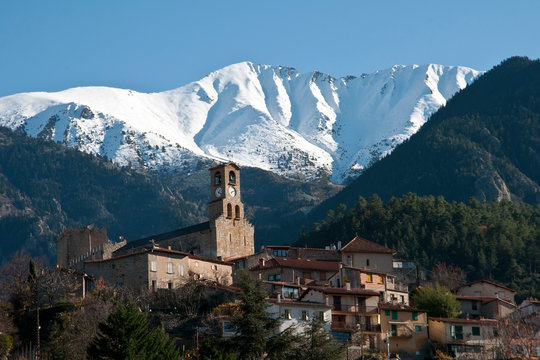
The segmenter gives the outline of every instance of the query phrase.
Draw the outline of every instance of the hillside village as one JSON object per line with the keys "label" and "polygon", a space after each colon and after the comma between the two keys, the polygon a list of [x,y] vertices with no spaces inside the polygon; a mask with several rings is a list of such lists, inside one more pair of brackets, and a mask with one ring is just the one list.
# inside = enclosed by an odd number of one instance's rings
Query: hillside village
{"label": "hillside village", "polygon": [[[210,189],[209,217],[207,222],[131,241],[110,242],[105,231],[92,225],[77,229],[67,229],[59,235],[57,246],[57,267],[69,269],[79,275],[83,285],[82,294],[92,290],[99,281],[119,287],[157,292],[176,289],[191,281],[199,281],[235,295],[239,289],[235,286],[241,271],[247,271],[253,280],[260,280],[267,292],[268,312],[280,321],[279,332],[293,325],[297,332],[302,332],[312,319],[324,320],[324,329],[331,334],[336,342],[347,345],[347,357],[355,359],[370,353],[390,354],[405,359],[432,358],[437,350],[457,358],[476,359],[495,358],[499,356],[501,337],[511,344],[514,357],[540,357],[540,342],[537,329],[527,341],[533,345],[529,350],[521,343],[525,335],[503,330],[510,324],[525,318],[536,327],[540,325],[540,301],[527,300],[518,306],[514,299],[515,291],[486,279],[459,286],[453,290],[462,310],[457,318],[430,317],[426,310],[410,305],[411,290],[427,283],[425,276],[413,262],[394,257],[395,251],[358,236],[343,244],[329,240],[326,248],[305,248],[289,246],[263,246],[255,251],[254,228],[246,218],[241,198],[240,167],[231,162],[210,168]],[[222,316],[221,321],[221,337],[232,337],[235,331],[228,316]]]}

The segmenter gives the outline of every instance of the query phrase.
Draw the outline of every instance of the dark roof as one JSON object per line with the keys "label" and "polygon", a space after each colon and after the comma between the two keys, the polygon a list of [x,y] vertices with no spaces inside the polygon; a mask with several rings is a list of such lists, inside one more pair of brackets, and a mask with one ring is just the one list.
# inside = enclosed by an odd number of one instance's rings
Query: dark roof
{"label": "dark roof", "polygon": [[249,270],[259,270],[275,268],[281,267],[290,268],[311,270],[315,270],[332,272],[336,272],[339,270],[339,266],[340,262],[334,261],[330,261],[318,260],[302,258],[273,258],[267,261],[263,267],[260,263]]}
{"label": "dark roof", "polygon": [[321,286],[309,286],[307,291],[313,290],[321,292],[325,294],[333,294],[356,295],[379,296],[379,292],[371,290],[359,289],[355,288],[348,290],[345,288],[341,288]]}
{"label": "dark roof", "polygon": [[482,279],[484,280],[479,280],[471,282],[462,286],[458,287],[458,289],[471,286],[472,285],[478,283],[485,283],[507,290],[511,292],[516,293],[516,291],[510,288],[503,285],[492,282],[493,281]]}
{"label": "dark roof", "polygon": [[395,252],[394,250],[390,249],[371,241],[365,239],[357,236],[344,246],[342,247],[341,252],[350,252],[373,253],[377,253],[394,254]]}
{"label": "dark roof", "polygon": [[343,265],[343,268],[345,268],[353,270],[357,270],[357,271],[369,274],[374,274],[385,275],[393,277],[396,277],[396,275],[391,274],[384,272],[379,271],[370,269],[365,267],[356,267],[345,265]]}
{"label": "dark roof", "polygon": [[171,250],[164,248],[155,247],[153,248],[144,248],[139,251],[118,256],[114,256],[110,258],[106,259],[87,260],[83,263],[94,263],[114,261],[115,260],[132,256],[135,256],[150,252],[172,254],[177,255],[186,256],[192,259],[221,264],[229,265],[233,265],[233,263],[212,258],[204,257],[195,255],[185,252],[175,250]]}
{"label": "dark roof", "polygon": [[186,227],[160,234],[150,236],[140,239],[128,242],[126,245],[116,251],[126,250],[129,249],[149,245],[152,240],[159,242],[165,240],[175,238],[184,235],[196,232],[205,230],[210,229],[210,224],[211,223],[207,222],[202,223]]}

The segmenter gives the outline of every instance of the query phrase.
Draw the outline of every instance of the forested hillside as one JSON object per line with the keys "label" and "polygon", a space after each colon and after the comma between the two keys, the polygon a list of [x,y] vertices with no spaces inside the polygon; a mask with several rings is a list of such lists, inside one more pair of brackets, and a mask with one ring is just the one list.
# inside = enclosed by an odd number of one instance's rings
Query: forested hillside
{"label": "forested hillside", "polygon": [[443,195],[447,200],[466,201],[472,196],[480,200],[506,199],[516,203],[524,202],[535,205],[540,203],[540,61],[514,57],[502,62],[452,98],[443,108],[439,109],[421,129],[407,141],[398,147],[388,156],[367,169],[360,177],[338,194],[320,205],[310,216],[311,223],[325,217],[326,212],[342,203],[353,207],[359,195],[367,197],[376,194],[385,200],[411,192],[421,195]]}
{"label": "forested hillside", "polygon": [[348,209],[343,204],[328,213],[326,219],[314,224],[310,233],[303,233],[298,241],[299,246],[309,245],[315,247],[327,245],[340,241],[344,244],[351,240],[356,234],[398,251],[395,257],[414,260],[423,267],[430,269],[438,262],[457,265],[467,272],[468,280],[489,279],[505,284],[517,290],[521,299],[527,296],[540,297],[540,208],[527,205],[515,205],[508,201],[481,202],[471,198],[468,203],[452,202],[445,201],[443,197],[424,196],[420,197],[413,194],[407,194],[400,198],[393,197],[387,202],[383,202],[377,195],[366,198],[360,197],[353,208]]}

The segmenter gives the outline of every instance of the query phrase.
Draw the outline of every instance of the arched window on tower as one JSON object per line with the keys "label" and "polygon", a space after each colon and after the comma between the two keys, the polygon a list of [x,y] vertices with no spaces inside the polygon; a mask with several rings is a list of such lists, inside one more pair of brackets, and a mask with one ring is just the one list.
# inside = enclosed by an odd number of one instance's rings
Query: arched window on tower
{"label": "arched window on tower", "polygon": [[232,218],[232,206],[229,202],[227,205],[227,218]]}
{"label": "arched window on tower", "polygon": [[234,171],[230,171],[229,174],[229,183],[236,184],[236,176]]}
{"label": "arched window on tower", "polygon": [[214,178],[214,184],[217,185],[221,184],[221,174],[220,172],[216,172]]}
{"label": "arched window on tower", "polygon": [[236,205],[235,208],[235,219],[240,219],[240,209],[239,205]]}

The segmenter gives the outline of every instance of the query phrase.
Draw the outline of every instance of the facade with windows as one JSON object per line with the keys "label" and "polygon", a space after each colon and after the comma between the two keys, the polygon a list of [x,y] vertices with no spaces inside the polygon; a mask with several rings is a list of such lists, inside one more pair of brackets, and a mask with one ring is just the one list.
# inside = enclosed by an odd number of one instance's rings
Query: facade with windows
{"label": "facade with windows", "polygon": [[120,287],[129,287],[137,289],[175,289],[190,280],[209,280],[225,285],[232,285],[232,263],[209,258],[204,258],[187,253],[168,249],[158,248],[154,247],[130,254],[103,260],[84,261],[84,270],[97,279],[101,278],[109,284]]}
{"label": "facade with windows", "polygon": [[445,348],[446,352],[457,358],[476,359],[494,358],[495,356],[498,333],[497,326],[497,320],[491,319],[466,319],[434,318],[428,318],[429,333],[429,337],[435,344]]}
{"label": "facade with windows", "polygon": [[479,281],[472,282],[462,286],[457,289],[456,294],[459,296],[466,296],[485,297],[498,298],[509,302],[515,305],[515,295],[516,291],[505,286],[492,282],[488,280],[477,280]]}
{"label": "facade with windows", "polygon": [[323,321],[325,330],[330,332],[331,326],[331,306],[325,304],[297,301],[289,299],[283,299],[280,297],[270,299],[270,306],[266,309],[271,315],[272,318],[280,318],[279,331],[280,333],[291,327],[294,329],[294,333],[300,333],[304,332],[313,320]]}
{"label": "facade with windows", "polygon": [[390,304],[380,304],[381,327],[383,338],[388,332],[388,336],[390,347],[390,352],[395,353],[401,353],[401,357],[424,356],[426,353],[426,344],[428,339],[427,318],[427,312],[407,306]]}

